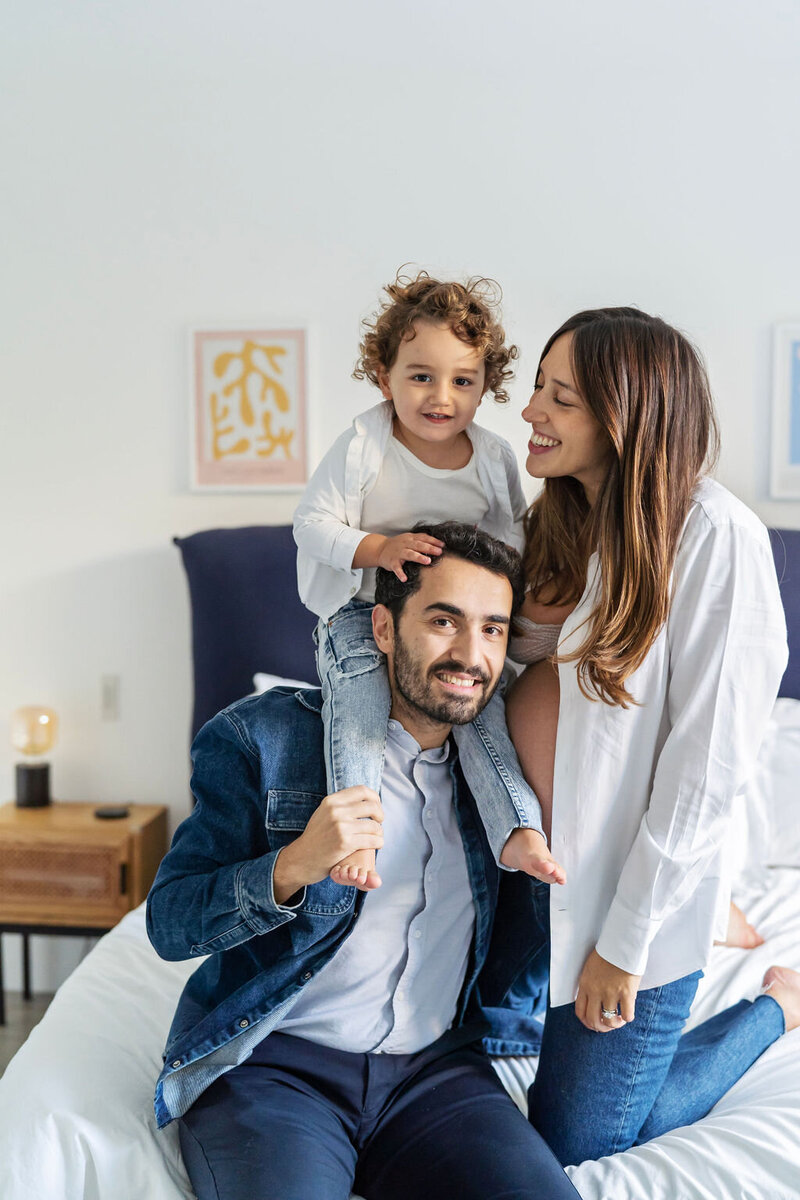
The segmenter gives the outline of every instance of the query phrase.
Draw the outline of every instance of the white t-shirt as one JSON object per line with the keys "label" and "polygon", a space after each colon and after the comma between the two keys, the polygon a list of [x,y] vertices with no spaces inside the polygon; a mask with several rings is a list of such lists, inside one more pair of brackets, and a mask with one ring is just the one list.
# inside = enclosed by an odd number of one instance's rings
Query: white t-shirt
{"label": "white t-shirt", "polygon": [[[363,528],[363,506],[375,486],[385,455],[393,440],[393,406],[387,400],[357,417],[351,427],[338,438],[312,475],[294,515],[294,534],[298,549],[298,589],[302,602],[323,621],[356,596],[362,584],[362,570],[351,566],[355,552],[368,531]],[[522,520],[527,508],[514,451],[508,442],[471,421],[466,431],[473,448],[473,461],[488,502],[488,511],[480,526],[484,532],[521,550],[522,544]]]}
{"label": "white t-shirt", "polygon": [[[375,485],[363,501],[361,528],[366,531],[391,536],[408,531],[419,521],[426,521],[432,524],[454,519],[467,524],[480,525],[488,513],[489,502],[479,477],[475,453],[467,465],[457,469],[443,469],[427,466],[404,445],[393,437],[389,441]],[[375,601],[375,568],[365,568],[358,596],[361,600]]]}

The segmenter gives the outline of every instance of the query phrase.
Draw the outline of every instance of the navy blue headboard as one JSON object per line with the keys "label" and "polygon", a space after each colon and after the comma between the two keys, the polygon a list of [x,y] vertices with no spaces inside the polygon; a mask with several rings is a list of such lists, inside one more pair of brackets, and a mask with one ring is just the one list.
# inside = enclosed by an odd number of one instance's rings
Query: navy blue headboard
{"label": "navy blue headboard", "polygon": [[[203,531],[175,541],[181,552],[189,583],[192,611],[192,644],[194,668],[194,707],[191,736],[221,708],[251,691],[253,674],[260,671],[313,682],[317,679],[312,636],[316,620],[302,605],[296,591],[295,547],[290,526],[255,526]],[[772,530],[770,534],[789,630],[790,660],[779,695],[800,699],[800,531]]]}
{"label": "navy blue headboard", "polygon": [[192,615],[192,649],[194,672],[192,739],[201,726],[221,709],[253,690],[253,674],[263,672],[313,682],[317,679],[312,634],[317,619],[302,606],[296,587],[296,548],[290,526],[257,526],[202,531],[175,541],[181,552],[189,586]]}
{"label": "navy blue headboard", "polygon": [[789,650],[789,663],[781,684],[779,696],[800,700],[800,530],[771,529],[770,535],[787,623]]}

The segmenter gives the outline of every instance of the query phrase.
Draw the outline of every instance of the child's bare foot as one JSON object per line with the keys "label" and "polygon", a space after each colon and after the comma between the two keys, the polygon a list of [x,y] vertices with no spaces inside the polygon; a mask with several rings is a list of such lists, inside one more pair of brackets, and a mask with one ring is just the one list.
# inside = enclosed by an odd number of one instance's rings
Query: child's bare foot
{"label": "child's bare foot", "polygon": [[764,944],[764,939],[748,921],[745,914],[731,901],[727,933],[724,942],[718,942],[714,944],[745,949],[751,949]]}
{"label": "child's bare foot", "polygon": [[800,972],[781,966],[773,966],[768,969],[763,978],[762,987],[763,992],[773,998],[780,1006],[784,1013],[785,1025],[787,1032],[800,1026]]}
{"label": "child's bare foot", "polygon": [[381,879],[375,868],[375,851],[370,849],[355,851],[333,867],[329,873],[330,878],[335,882],[342,885],[356,886],[360,890],[373,890],[381,886]]}
{"label": "child's bare foot", "polygon": [[501,853],[500,862],[504,866],[522,871],[546,883],[564,884],[566,880],[566,872],[552,857],[542,834],[530,829],[520,828],[513,831],[506,842]]}

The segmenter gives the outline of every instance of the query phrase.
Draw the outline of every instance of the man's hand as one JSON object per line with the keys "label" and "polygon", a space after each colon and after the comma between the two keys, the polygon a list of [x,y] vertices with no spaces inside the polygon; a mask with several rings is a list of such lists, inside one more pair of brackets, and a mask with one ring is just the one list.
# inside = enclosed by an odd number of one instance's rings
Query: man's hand
{"label": "man's hand", "polygon": [[[636,996],[638,992],[641,976],[630,974],[611,964],[594,950],[588,956],[580,977],[575,1009],[578,1018],[587,1029],[600,1033],[611,1032],[634,1020]],[[619,1014],[612,1017],[603,1017],[603,1011],[616,1014],[619,1008]]]}
{"label": "man's hand", "polygon": [[566,873],[563,867],[552,857],[542,834],[530,829],[520,828],[513,831],[506,842],[501,853],[500,862],[504,866],[522,871],[546,883],[564,884],[566,880]]}
{"label": "man's hand", "polygon": [[383,810],[377,793],[363,786],[356,786],[326,796],[312,815],[304,831],[292,842],[281,849],[276,859],[273,877],[273,887],[276,903],[283,904],[302,888],[325,878],[333,866],[356,850],[380,848],[383,844],[382,828]]}

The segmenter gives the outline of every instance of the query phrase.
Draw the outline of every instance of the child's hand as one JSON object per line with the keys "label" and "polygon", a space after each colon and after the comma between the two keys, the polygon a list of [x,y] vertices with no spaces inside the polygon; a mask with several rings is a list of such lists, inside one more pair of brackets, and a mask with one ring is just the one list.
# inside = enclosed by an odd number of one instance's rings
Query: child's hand
{"label": "child's hand", "polygon": [[501,854],[500,861],[503,866],[520,870],[546,883],[564,884],[566,880],[566,872],[555,860],[550,853],[543,835],[531,829],[521,828],[514,830],[506,842]]}
{"label": "child's hand", "polygon": [[442,553],[443,544],[440,540],[427,535],[408,532],[386,538],[384,544],[379,553],[377,565],[394,573],[400,581],[405,582],[407,578],[402,565],[407,561],[419,562],[426,565],[430,563],[432,556],[438,556]]}

